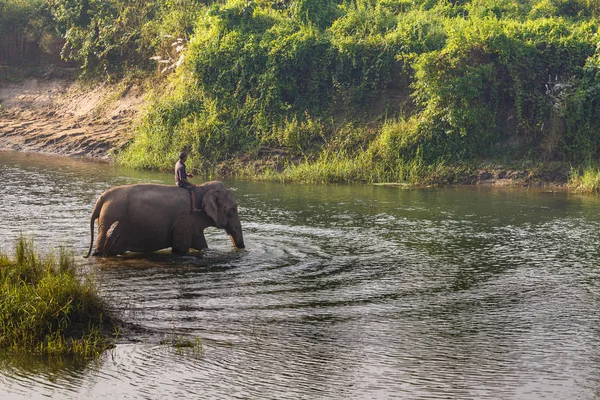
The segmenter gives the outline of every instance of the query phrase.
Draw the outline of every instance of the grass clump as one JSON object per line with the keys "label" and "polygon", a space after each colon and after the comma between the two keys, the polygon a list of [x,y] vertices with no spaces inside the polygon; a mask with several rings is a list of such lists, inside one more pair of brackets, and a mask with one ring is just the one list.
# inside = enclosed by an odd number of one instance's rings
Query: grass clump
{"label": "grass clump", "polygon": [[600,193],[600,166],[596,165],[591,165],[583,168],[572,168],[569,180],[569,186],[574,192],[581,193]]}
{"label": "grass clump", "polygon": [[72,253],[62,249],[56,254],[41,255],[35,252],[33,240],[22,236],[16,241],[14,258],[10,258],[6,253],[0,253],[0,349],[12,352],[29,352],[48,355],[69,355],[85,357],[96,357],[112,345],[108,337],[103,333],[110,320],[104,304],[100,298],[92,281],[87,276],[82,280],[78,274]]}
{"label": "grass clump", "polygon": [[174,349],[177,353],[181,354],[185,353],[197,357],[201,357],[204,353],[203,341],[199,337],[192,338],[174,334],[160,342],[161,344],[169,348]]}

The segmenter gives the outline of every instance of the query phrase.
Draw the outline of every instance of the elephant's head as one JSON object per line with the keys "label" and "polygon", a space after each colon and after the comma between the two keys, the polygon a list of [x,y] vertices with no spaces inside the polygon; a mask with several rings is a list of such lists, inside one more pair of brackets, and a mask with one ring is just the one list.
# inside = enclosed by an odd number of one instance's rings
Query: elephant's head
{"label": "elephant's head", "polygon": [[204,196],[202,200],[202,208],[206,213],[215,223],[215,227],[226,230],[236,248],[245,248],[244,244],[241,225],[238,214],[237,203],[231,191],[223,187],[221,188],[209,190]]}

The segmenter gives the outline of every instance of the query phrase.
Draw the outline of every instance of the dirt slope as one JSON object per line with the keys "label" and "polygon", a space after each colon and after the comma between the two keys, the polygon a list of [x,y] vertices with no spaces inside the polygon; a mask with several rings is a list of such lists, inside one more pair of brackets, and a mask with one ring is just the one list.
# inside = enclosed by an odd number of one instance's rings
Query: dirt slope
{"label": "dirt slope", "polygon": [[125,85],[111,86],[106,84],[84,87],[80,84],[65,80],[51,79],[29,79],[19,83],[0,83],[0,149],[43,152],[71,156],[85,156],[109,160],[111,149],[121,146],[131,138],[131,128],[143,103],[143,93],[138,87]]}

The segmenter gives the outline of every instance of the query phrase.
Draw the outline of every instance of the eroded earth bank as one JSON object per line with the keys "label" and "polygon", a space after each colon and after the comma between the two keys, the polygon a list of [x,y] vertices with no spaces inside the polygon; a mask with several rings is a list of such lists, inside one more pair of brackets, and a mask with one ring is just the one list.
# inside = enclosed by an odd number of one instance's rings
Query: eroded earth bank
{"label": "eroded earth bank", "polygon": [[105,84],[87,85],[64,79],[32,79],[16,83],[0,82],[0,149],[41,152],[69,156],[85,156],[100,159],[109,160],[111,150],[125,144],[131,137],[131,128],[143,103],[143,92],[138,86],[121,84],[117,86]]}

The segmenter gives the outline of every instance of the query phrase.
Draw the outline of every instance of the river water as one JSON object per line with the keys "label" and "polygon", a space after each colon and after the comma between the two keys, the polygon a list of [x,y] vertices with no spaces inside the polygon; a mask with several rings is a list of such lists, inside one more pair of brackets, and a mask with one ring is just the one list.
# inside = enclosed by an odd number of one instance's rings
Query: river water
{"label": "river water", "polygon": [[[223,230],[207,229],[208,251],[175,258],[165,252],[146,257],[133,256],[108,260],[80,260],[96,276],[102,295],[122,318],[137,327],[99,360],[86,365],[28,357],[0,361],[0,393],[2,399],[167,399],[171,398],[444,399],[599,399],[600,395],[600,200],[596,197],[528,190],[480,188],[408,189],[372,186],[318,186],[228,181],[238,201],[247,250],[235,251]],[[0,247],[9,252],[20,233],[32,234],[40,251],[65,244],[82,256],[89,246],[89,216],[97,195],[113,185],[143,182],[172,183],[171,174],[137,172],[105,164],[0,151]],[[179,350],[161,343],[170,338],[201,339],[203,351]]]}

